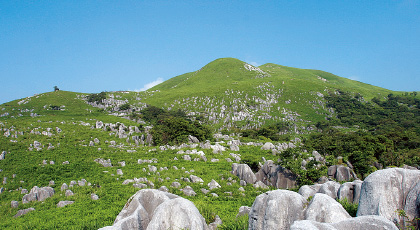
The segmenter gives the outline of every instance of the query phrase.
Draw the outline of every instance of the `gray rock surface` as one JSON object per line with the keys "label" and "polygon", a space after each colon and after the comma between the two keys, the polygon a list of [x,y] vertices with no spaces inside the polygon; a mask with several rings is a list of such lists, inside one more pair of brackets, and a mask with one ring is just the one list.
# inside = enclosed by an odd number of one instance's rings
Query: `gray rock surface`
{"label": "gray rock surface", "polygon": [[305,207],[306,201],[302,196],[295,192],[290,191],[286,190],[273,190],[275,191],[270,191],[257,196],[251,208],[249,215],[249,229],[258,230],[270,230],[275,229],[284,230],[289,229],[291,224],[297,220],[302,220],[304,216],[302,211]]}
{"label": "gray rock surface", "polygon": [[11,208],[17,208],[19,204],[19,202],[17,201],[11,201]]}
{"label": "gray rock surface", "polygon": [[6,151],[2,151],[2,153],[0,155],[0,160],[4,160],[5,159]]}
{"label": "gray rock surface", "polygon": [[91,195],[91,199],[94,200],[98,200],[99,199],[98,195],[97,195],[93,193]]}
{"label": "gray rock surface", "polygon": [[102,158],[98,158],[94,160],[96,162],[104,166],[105,167],[112,167],[112,164],[110,159],[106,160]]}
{"label": "gray rock surface", "polygon": [[247,206],[241,206],[239,209],[238,213],[236,217],[245,216],[243,215],[248,215],[251,209],[251,207]]}
{"label": "gray rock surface", "polygon": [[314,221],[308,220],[296,221],[291,225],[290,230],[398,230],[398,228],[390,221],[383,217],[379,216],[360,216],[362,217],[351,218],[335,223],[322,223]]}
{"label": "gray rock surface", "polygon": [[58,202],[57,207],[63,207],[67,205],[72,204],[75,202],[73,201],[59,201],[59,204]]}
{"label": "gray rock surface", "polygon": [[354,179],[357,179],[357,175],[355,174],[353,170],[346,166],[342,165],[333,165],[328,168],[328,176],[339,181],[350,181]]}
{"label": "gray rock surface", "polygon": [[212,190],[217,188],[221,188],[221,187],[213,178],[212,181],[209,183],[208,184],[209,189]]}
{"label": "gray rock surface", "polygon": [[396,211],[399,210],[405,210],[408,217],[411,220],[419,216],[418,207],[416,203],[420,189],[420,171],[400,168],[388,168],[390,169],[379,170],[369,175],[364,181],[361,188],[360,200],[358,209],[357,216],[374,215],[382,216],[391,221],[396,223],[405,224],[400,222],[400,219]]}
{"label": "gray rock surface", "polygon": [[196,194],[192,187],[188,186],[187,186],[183,189],[182,190],[184,194],[184,195],[189,196],[195,196]]}
{"label": "gray rock surface", "polygon": [[294,174],[289,170],[279,165],[275,165],[273,161],[269,160],[264,163],[265,164],[261,168],[255,175],[257,179],[257,181],[261,181],[265,184],[269,186],[271,186],[282,189],[288,189],[293,188],[297,186],[297,176]]}
{"label": "gray rock surface", "polygon": [[316,193],[310,202],[304,213],[304,220],[311,220],[319,222],[330,223],[338,222],[346,219],[351,217],[343,207],[342,205],[328,195],[320,193]]}
{"label": "gray rock surface", "polygon": [[145,189],[139,191],[131,197],[118,216],[117,216],[113,226],[109,227],[101,228],[101,230],[108,229],[143,229],[147,230],[162,229],[186,229],[207,230],[208,228],[204,219],[192,202],[173,194],[151,189]]}
{"label": "gray rock surface", "polygon": [[26,214],[32,211],[35,211],[35,209],[31,207],[31,208],[21,210],[20,209],[14,217],[15,217],[15,218]]}
{"label": "gray rock surface", "polygon": [[315,195],[319,190],[322,185],[320,184],[316,184],[312,185],[305,185],[300,188],[298,192],[301,195],[306,199],[308,199],[310,197]]}
{"label": "gray rock surface", "polygon": [[356,180],[352,182],[347,182],[341,185],[338,191],[337,195],[339,200],[346,200],[352,203],[359,203],[360,194],[361,190],[361,186],[363,182],[364,181]]}
{"label": "gray rock surface", "polygon": [[188,138],[189,143],[199,143],[199,142],[198,138],[195,137],[191,135],[189,135]]}
{"label": "gray rock surface", "polygon": [[49,187],[44,187],[40,188],[36,186],[34,186],[29,193],[23,196],[22,201],[23,204],[28,203],[32,201],[43,201],[48,198],[54,195],[55,192],[53,188]]}
{"label": "gray rock surface", "polygon": [[329,181],[323,184],[322,184],[318,192],[321,193],[325,194],[335,199],[337,198],[337,194],[340,187],[341,186],[340,183],[333,181]]}
{"label": "gray rock surface", "polygon": [[267,142],[260,148],[263,150],[270,150],[275,149],[274,143],[273,145],[271,142]]}
{"label": "gray rock surface", "polygon": [[190,178],[191,182],[196,183],[204,182],[200,177],[192,175],[190,175]]}
{"label": "gray rock surface", "polygon": [[70,190],[66,190],[65,194],[66,198],[68,196],[72,196],[75,194]]}
{"label": "gray rock surface", "polygon": [[255,175],[251,169],[247,164],[241,164],[233,163],[232,166],[232,171],[231,173],[236,176],[241,180],[243,180],[247,183],[253,184],[255,183],[257,179]]}
{"label": "gray rock surface", "polygon": [[179,182],[173,182],[171,185],[171,187],[179,188],[181,185]]}
{"label": "gray rock surface", "polygon": [[267,185],[260,181],[258,181],[252,186],[255,188],[259,188],[268,189],[269,187]]}

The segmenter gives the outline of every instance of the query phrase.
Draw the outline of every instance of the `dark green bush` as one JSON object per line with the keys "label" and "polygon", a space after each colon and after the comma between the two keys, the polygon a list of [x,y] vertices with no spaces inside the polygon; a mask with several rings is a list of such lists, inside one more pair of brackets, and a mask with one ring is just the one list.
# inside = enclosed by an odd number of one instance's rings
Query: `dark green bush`
{"label": "dark green bush", "polygon": [[106,99],[106,92],[100,92],[102,93],[94,94],[90,94],[87,98],[88,102],[92,102],[91,103],[95,102],[99,104],[102,104],[102,100]]}

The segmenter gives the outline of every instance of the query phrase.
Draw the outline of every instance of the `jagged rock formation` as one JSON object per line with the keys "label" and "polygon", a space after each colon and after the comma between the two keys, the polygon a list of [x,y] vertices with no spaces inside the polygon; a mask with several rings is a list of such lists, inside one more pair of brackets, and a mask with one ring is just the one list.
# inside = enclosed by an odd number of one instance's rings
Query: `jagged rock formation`
{"label": "jagged rock formation", "polygon": [[101,228],[101,230],[136,229],[188,229],[207,230],[208,228],[204,219],[192,202],[173,194],[151,189],[145,189],[139,191],[131,197],[119,215],[117,216],[113,226]]}
{"label": "jagged rock formation", "polygon": [[233,163],[232,166],[232,171],[231,173],[236,176],[241,180],[243,180],[247,183],[250,184],[254,184],[257,180],[256,176],[255,175],[252,171],[250,167],[246,164],[241,164]]}
{"label": "jagged rock formation", "polygon": [[261,168],[255,175],[257,179],[257,181],[262,181],[264,184],[278,188],[287,189],[293,188],[297,186],[297,176],[294,174],[289,170],[279,165],[275,165],[273,161],[269,160],[264,163],[265,164]]}
{"label": "jagged rock formation", "polygon": [[22,201],[23,204],[28,203],[32,201],[43,201],[48,198],[54,195],[55,192],[53,188],[49,187],[44,187],[40,188],[36,186],[34,186],[29,193],[23,196]]}

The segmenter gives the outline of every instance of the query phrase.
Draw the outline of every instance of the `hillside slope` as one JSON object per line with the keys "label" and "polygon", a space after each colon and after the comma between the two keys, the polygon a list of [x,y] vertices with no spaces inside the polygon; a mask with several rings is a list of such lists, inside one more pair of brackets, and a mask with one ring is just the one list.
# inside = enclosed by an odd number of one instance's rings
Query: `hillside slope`
{"label": "hillside slope", "polygon": [[325,105],[324,95],[338,91],[359,93],[368,99],[385,97],[393,91],[347,79],[325,72],[317,70],[309,70],[287,67],[274,64],[265,64],[259,67],[255,67],[239,60],[231,58],[221,58],[208,64],[199,70],[172,78],[148,90],[154,95],[145,95],[141,100],[146,103],[169,109],[181,109],[194,116],[202,115],[210,120],[210,124],[221,129],[234,127],[243,128],[255,128],[271,122],[286,121],[296,124],[297,128],[319,121],[332,116],[332,112]]}

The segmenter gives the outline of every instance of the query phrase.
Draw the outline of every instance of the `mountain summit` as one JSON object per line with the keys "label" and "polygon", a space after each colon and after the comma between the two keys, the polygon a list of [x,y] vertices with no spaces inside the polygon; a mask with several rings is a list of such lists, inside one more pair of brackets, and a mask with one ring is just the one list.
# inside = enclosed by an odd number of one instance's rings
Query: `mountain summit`
{"label": "mountain summit", "polygon": [[195,72],[187,73],[170,79],[152,88],[147,92],[153,92],[153,96],[149,96],[143,99],[144,102],[168,109],[181,109],[192,115],[205,116],[216,128],[230,128],[234,127],[243,128],[259,127],[268,122],[289,121],[303,125],[323,120],[327,117],[332,115],[330,110],[325,105],[324,96],[337,91],[359,93],[367,99],[375,97],[384,97],[392,91],[340,77],[324,71],[293,68],[269,63],[256,67],[234,58],[222,58],[211,62]]}

